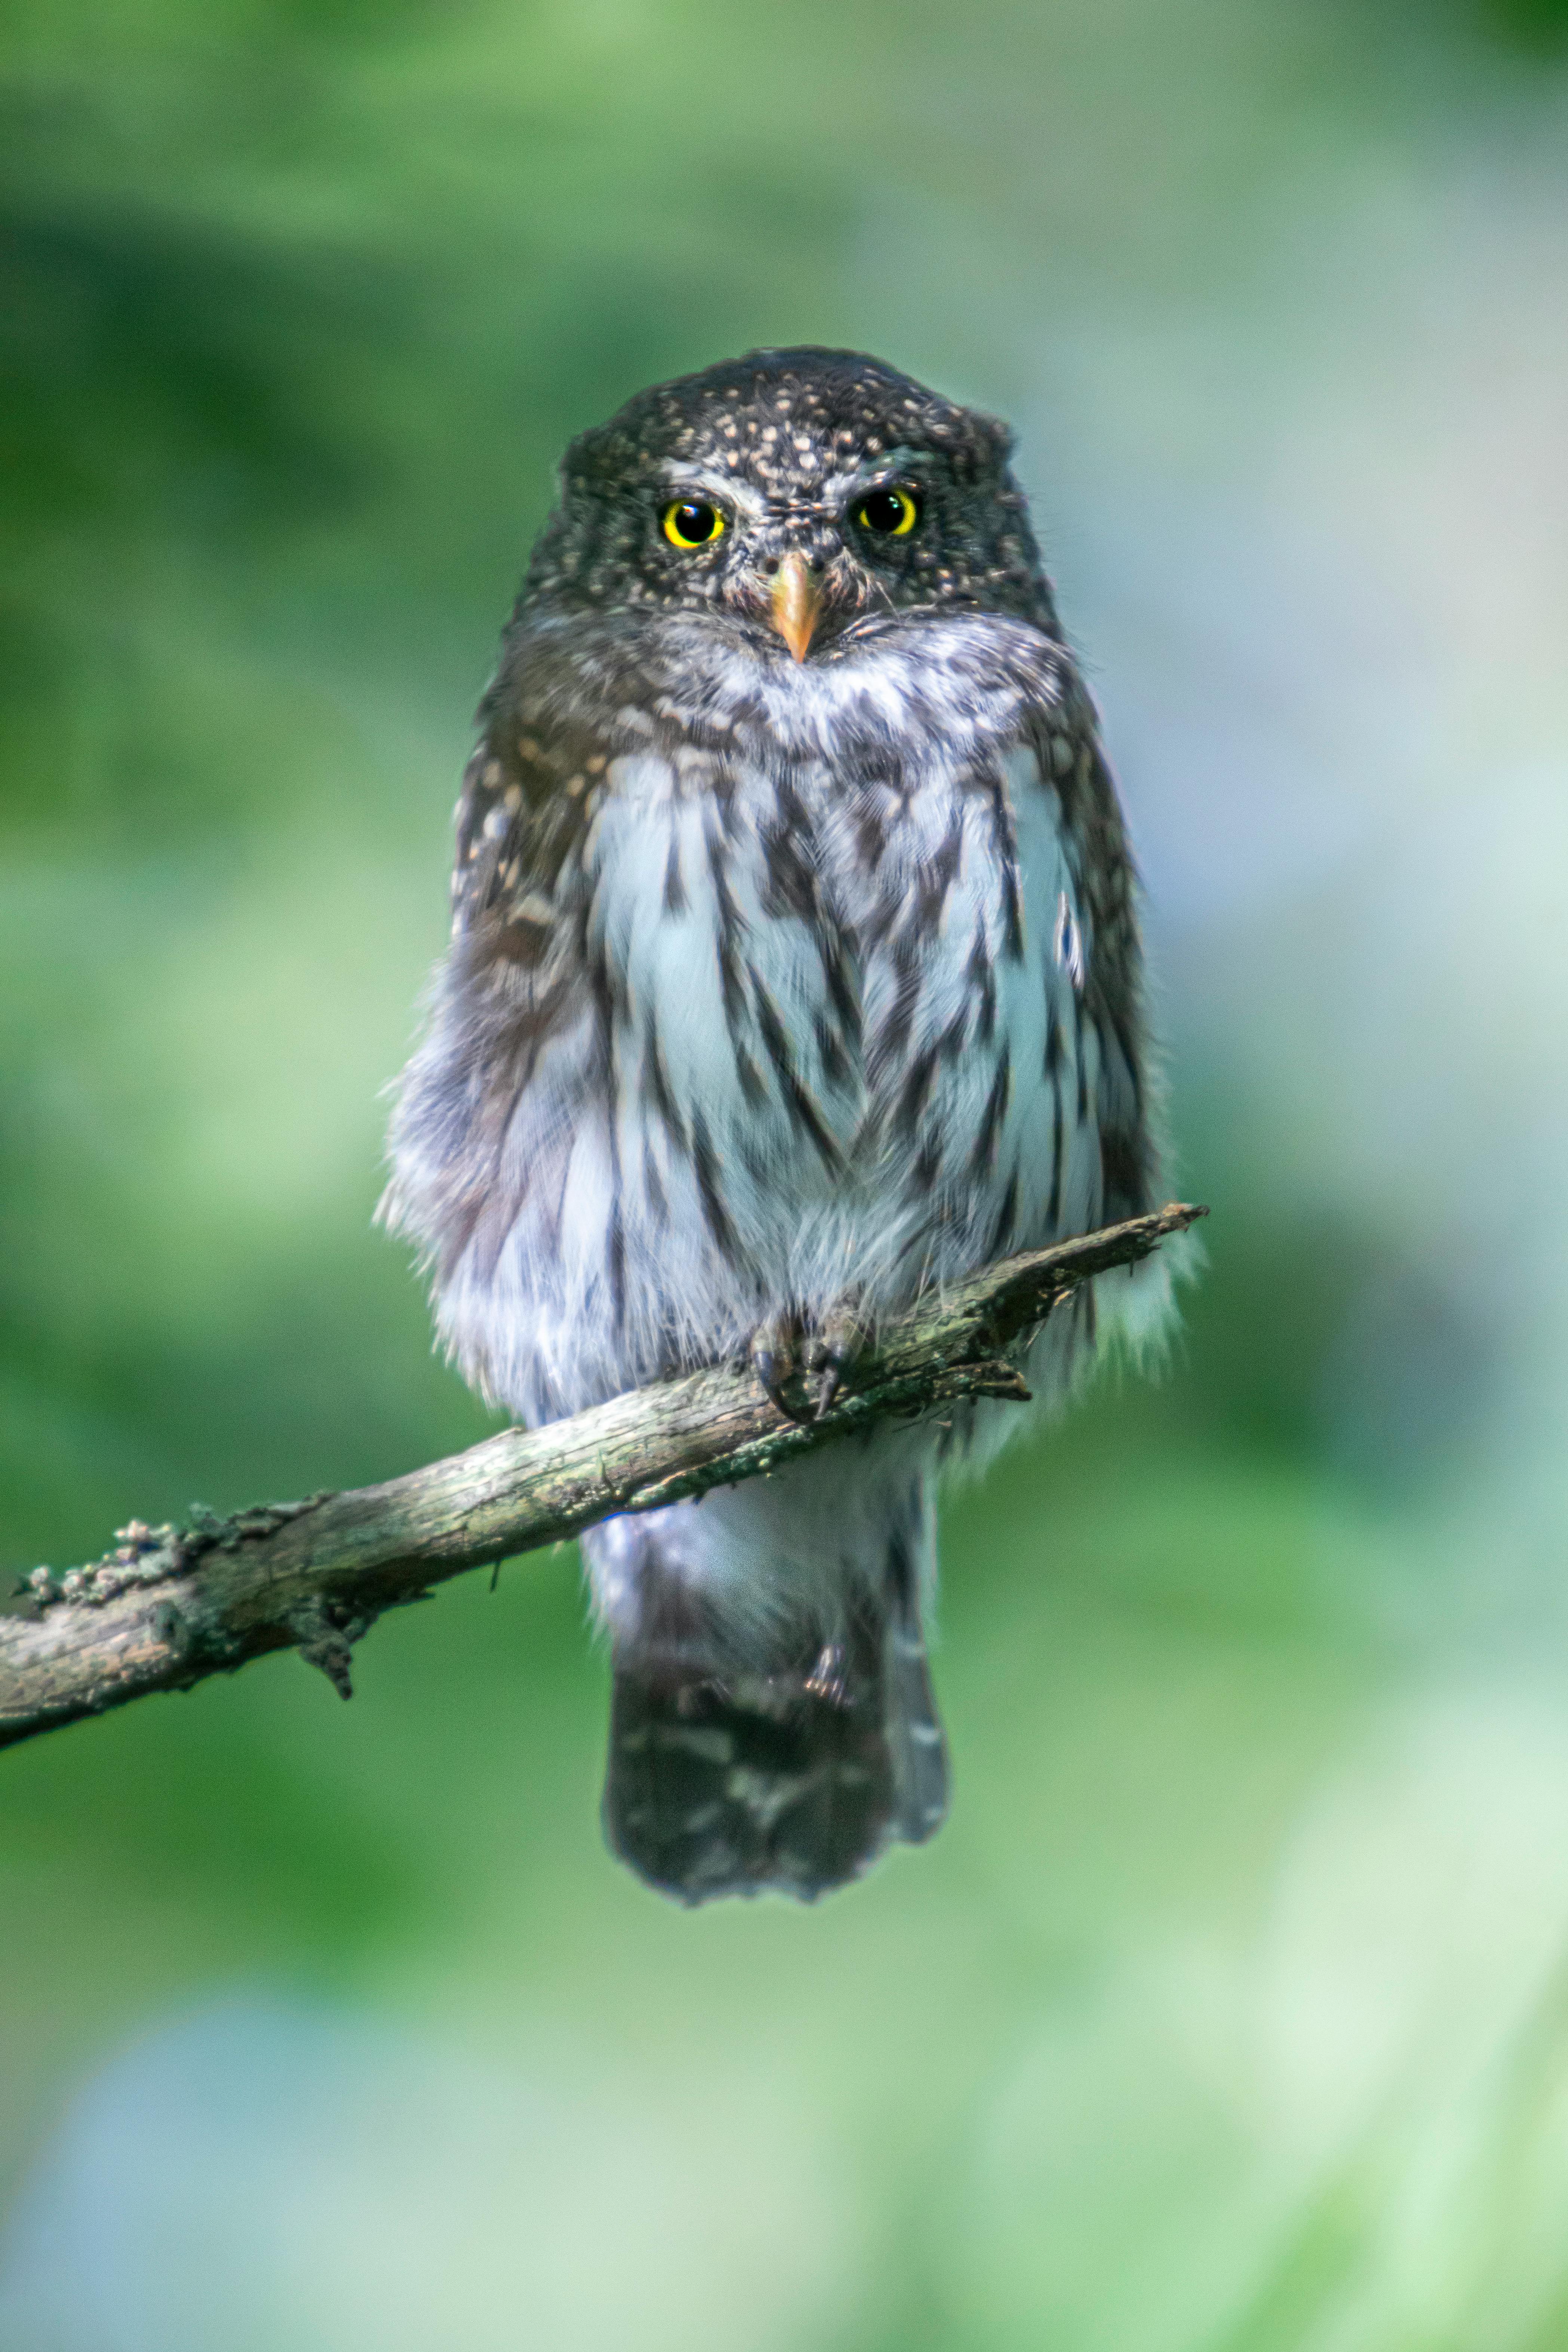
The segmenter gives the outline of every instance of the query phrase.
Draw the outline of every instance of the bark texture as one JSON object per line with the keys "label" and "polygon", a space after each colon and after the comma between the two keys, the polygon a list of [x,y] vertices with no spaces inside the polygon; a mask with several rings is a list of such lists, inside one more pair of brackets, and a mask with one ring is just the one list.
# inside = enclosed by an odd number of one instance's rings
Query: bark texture
{"label": "bark texture", "polygon": [[1140,1259],[1206,1213],[1199,1206],[1174,1204],[1048,1249],[1016,1256],[928,1300],[880,1333],[877,1349],[824,1419],[802,1426],[777,1411],[748,1370],[724,1367],[649,1385],[533,1432],[511,1428],[460,1454],[378,1486],[249,1508],[226,1519],[202,1514],[188,1528],[129,1522],[102,1559],[60,1573],[39,1568],[25,1583],[26,1609],[0,1619],[0,1746],[161,1691],[179,1688],[292,1645],[349,1696],[351,1648],[384,1610],[419,1598],[447,1577],[565,1538],[615,1513],[647,1510],[763,1474],[887,1415],[928,1416],[975,1395],[1026,1400],[1027,1391],[1006,1352],[1080,1282]]}

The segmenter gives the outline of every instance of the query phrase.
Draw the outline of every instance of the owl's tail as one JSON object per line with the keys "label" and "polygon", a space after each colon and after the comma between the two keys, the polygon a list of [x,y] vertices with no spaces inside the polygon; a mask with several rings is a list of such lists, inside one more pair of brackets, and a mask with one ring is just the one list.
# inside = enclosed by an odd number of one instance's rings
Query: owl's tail
{"label": "owl's tail", "polygon": [[616,1525],[616,1572],[637,1585],[637,1628],[616,1635],[604,1823],[610,1846],[648,1883],[689,1903],[771,1889],[808,1900],[860,1874],[892,1839],[918,1843],[932,1834],[946,1811],[946,1761],[921,1629],[921,1548],[929,1538],[924,1496],[917,1482],[884,1514],[874,1551],[864,1549],[869,1529],[857,1528],[858,1554],[811,1588],[811,1614],[791,1618],[765,1643],[726,1629],[724,1601],[694,1574],[688,1507]]}

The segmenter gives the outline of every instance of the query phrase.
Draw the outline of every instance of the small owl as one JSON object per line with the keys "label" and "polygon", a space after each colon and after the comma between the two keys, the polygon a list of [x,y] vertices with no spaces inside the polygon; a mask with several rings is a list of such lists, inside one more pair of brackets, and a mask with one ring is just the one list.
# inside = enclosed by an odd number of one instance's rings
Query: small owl
{"label": "small owl", "polygon": [[[1158,1184],[1134,876],[1091,702],[1060,632],[1002,425],[858,353],[805,348],[759,352],[644,393],[571,446],[488,693],[458,810],[453,929],[427,1032],[401,1082],[384,1214],[425,1253],[442,1339],[470,1381],[535,1425],[674,1371],[747,1357],[775,1402],[798,1417],[829,1402],[882,1318],[1001,1257],[1148,1210]],[[860,1874],[889,1841],[929,1838],[947,1809],[947,1766],[921,1630],[934,1589],[933,1479],[945,1460],[984,1458],[1019,1410],[986,1402],[934,1425],[885,1426],[733,1489],[593,1528],[582,1545],[614,1667],[605,1823],[611,1846],[649,1883],[689,1902],[773,1887],[808,1899]],[[1102,1277],[1032,1342],[1024,1369],[1042,1403],[1059,1398],[1107,1326],[1159,1313],[1159,1272]]]}

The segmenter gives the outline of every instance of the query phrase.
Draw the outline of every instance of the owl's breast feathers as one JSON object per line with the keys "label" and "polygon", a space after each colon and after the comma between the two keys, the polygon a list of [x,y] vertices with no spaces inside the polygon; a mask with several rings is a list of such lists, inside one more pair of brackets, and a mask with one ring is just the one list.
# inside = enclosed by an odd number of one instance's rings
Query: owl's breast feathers
{"label": "owl's breast feathers", "polygon": [[855,1290],[876,1310],[997,1255],[1144,1208],[1152,1188],[1134,876],[1088,697],[1060,646],[1027,624],[973,614],[894,628],[826,665],[772,669],[670,634],[659,671],[635,663],[609,625],[521,628],[489,698],[458,808],[453,935],[431,1034],[409,1070],[397,1118],[389,1214],[423,1242],[435,1268],[444,1332],[470,1376],[533,1418],[587,1402],[668,1367],[730,1353],[772,1308],[820,1307]]}

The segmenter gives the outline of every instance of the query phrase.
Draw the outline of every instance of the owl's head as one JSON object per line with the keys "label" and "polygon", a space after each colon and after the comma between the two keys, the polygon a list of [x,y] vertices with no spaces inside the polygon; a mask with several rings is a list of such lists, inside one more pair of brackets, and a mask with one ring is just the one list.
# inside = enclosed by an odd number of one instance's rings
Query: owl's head
{"label": "owl's head", "polygon": [[722,614],[765,651],[826,656],[846,635],[857,638],[890,614],[970,609],[1005,613],[1049,626],[1050,606],[1023,495],[1007,467],[1012,436],[999,421],[952,403],[881,362],[856,353],[810,347],[754,352],[639,394],[608,422],[574,440],[563,462],[561,497],[534,555],[528,593],[558,606],[647,614],[651,608]]}

